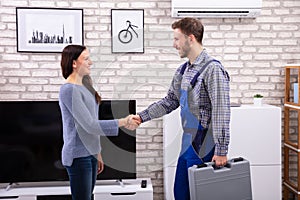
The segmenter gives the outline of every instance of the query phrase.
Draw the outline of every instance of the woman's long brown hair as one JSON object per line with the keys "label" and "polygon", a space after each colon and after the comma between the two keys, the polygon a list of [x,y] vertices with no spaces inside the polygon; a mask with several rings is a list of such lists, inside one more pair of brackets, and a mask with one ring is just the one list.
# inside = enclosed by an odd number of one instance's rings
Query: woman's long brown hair
{"label": "woman's long brown hair", "polygon": [[101,97],[98,93],[94,88],[93,86],[91,77],[88,75],[84,75],[86,76],[83,76],[82,82],[85,87],[95,96],[95,99],[98,104],[101,104]]}

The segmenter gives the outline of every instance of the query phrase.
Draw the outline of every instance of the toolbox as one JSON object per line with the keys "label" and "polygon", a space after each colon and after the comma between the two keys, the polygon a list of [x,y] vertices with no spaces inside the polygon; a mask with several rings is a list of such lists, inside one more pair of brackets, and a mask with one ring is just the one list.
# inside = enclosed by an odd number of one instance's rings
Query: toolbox
{"label": "toolbox", "polygon": [[241,157],[237,158],[229,159],[225,166],[220,168],[215,166],[214,162],[210,162],[199,165],[194,165],[188,169],[189,184],[191,200],[229,200],[252,200],[251,178],[250,173],[250,165],[249,161]]}

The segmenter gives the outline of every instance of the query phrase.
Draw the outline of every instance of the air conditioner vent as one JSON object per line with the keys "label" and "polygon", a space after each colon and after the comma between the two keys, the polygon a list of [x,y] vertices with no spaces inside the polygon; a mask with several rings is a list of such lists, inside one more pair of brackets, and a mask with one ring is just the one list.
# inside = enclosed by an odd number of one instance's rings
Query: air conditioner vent
{"label": "air conditioner vent", "polygon": [[228,14],[232,13],[237,14],[243,14],[241,13],[249,14],[249,11],[178,11],[178,14],[187,14],[196,13],[194,14],[199,13],[209,13],[207,14],[211,13],[215,13],[213,14],[219,13],[224,14],[228,13]]}

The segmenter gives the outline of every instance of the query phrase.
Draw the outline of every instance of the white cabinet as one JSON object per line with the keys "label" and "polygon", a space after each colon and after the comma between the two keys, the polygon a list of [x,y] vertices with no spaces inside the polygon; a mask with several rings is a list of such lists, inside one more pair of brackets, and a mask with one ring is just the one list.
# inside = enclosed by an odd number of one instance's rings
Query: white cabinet
{"label": "white cabinet", "polygon": [[[141,179],[137,179],[123,180],[123,185],[115,181],[98,181],[95,187],[94,192],[94,200],[136,200],[140,199],[147,200],[153,200],[153,189],[151,179],[147,178],[147,188],[141,188]],[[20,187],[16,186],[18,187],[13,187],[7,191],[2,187],[0,190],[0,199],[19,200],[38,200],[38,196],[51,195],[70,195],[70,186],[50,186],[44,187],[40,186],[32,187]]]}
{"label": "white cabinet", "polygon": [[[243,157],[250,161],[252,193],[254,200],[268,199],[277,200],[281,200],[282,193],[281,180],[281,110],[279,107],[268,105],[259,106],[247,105],[243,105],[239,107],[231,107],[231,114],[230,131],[231,137],[230,141],[228,158]],[[163,117],[164,127],[164,173],[165,195],[165,200],[173,200],[173,188],[176,164],[180,149],[182,131],[179,110],[176,110]]]}

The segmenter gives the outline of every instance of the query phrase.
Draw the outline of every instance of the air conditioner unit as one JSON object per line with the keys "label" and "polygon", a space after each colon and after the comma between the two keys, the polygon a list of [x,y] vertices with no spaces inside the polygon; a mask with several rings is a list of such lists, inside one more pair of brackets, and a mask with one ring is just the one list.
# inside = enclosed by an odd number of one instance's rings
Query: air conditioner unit
{"label": "air conditioner unit", "polygon": [[262,0],[251,0],[247,1],[243,0],[172,0],[172,17],[185,17],[208,18],[254,18],[260,15],[262,4]]}

